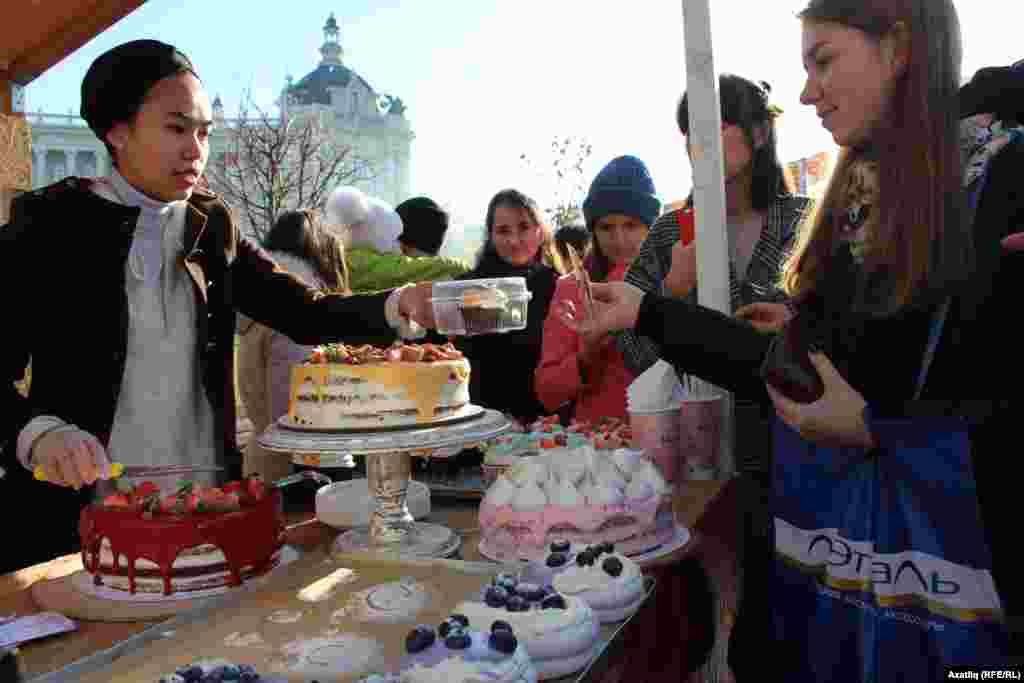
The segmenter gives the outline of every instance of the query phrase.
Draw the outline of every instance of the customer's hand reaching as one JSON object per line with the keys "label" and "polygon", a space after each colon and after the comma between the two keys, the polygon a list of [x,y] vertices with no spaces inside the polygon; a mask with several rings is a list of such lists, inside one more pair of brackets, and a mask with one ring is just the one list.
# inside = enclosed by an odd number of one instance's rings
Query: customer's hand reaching
{"label": "customer's hand reaching", "polygon": [[577,306],[569,299],[557,305],[556,313],[567,326],[588,338],[596,339],[607,333],[634,327],[645,292],[636,286],[624,282],[592,283],[594,306],[592,315],[588,316],[581,306]]}
{"label": "customer's hand reaching", "polygon": [[771,333],[779,332],[792,317],[792,312],[785,304],[761,302],[746,305],[739,308],[734,315],[738,319],[747,321],[760,332]]}
{"label": "customer's hand reaching", "polygon": [[803,439],[823,446],[872,448],[876,445],[864,419],[864,410],[867,404],[863,396],[844,379],[825,354],[811,352],[808,357],[823,381],[824,389],[822,397],[815,402],[803,404],[791,400],[768,384],[767,389],[780,419],[800,434]]}
{"label": "customer's hand reaching", "polygon": [[405,317],[425,328],[430,329],[436,328],[436,321],[434,316],[433,305],[431,301],[433,286],[431,282],[425,282],[404,288],[401,292],[399,302],[399,313]]}
{"label": "customer's hand reaching", "polygon": [[1017,232],[1009,235],[1003,239],[1001,243],[1004,249],[1011,252],[1020,251],[1024,251],[1024,232]]}
{"label": "customer's hand reaching", "polygon": [[692,241],[686,244],[679,240],[672,248],[670,270],[665,278],[663,284],[666,294],[678,298],[682,298],[690,294],[697,285],[696,241]]}
{"label": "customer's hand reaching", "polygon": [[46,481],[57,485],[79,489],[84,485],[94,484],[97,479],[111,477],[111,465],[105,449],[96,437],[89,433],[73,427],[59,429],[46,433],[37,440],[32,448],[31,465],[35,468],[41,468]]}

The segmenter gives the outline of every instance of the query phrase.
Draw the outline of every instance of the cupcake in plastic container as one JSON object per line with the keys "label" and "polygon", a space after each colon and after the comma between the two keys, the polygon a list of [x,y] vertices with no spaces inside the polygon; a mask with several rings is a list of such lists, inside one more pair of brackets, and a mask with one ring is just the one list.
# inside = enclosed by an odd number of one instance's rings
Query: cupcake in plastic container
{"label": "cupcake in plastic container", "polygon": [[527,320],[527,306],[532,295],[526,288],[525,277],[510,277],[442,282],[434,283],[432,301],[438,332],[444,335],[471,335],[500,333],[525,329]]}

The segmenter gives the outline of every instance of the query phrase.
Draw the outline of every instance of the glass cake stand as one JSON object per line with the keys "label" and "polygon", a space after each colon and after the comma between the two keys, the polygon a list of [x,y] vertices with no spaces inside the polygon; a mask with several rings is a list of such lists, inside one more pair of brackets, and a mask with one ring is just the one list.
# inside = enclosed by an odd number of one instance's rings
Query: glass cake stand
{"label": "glass cake stand", "polygon": [[354,528],[344,533],[335,541],[334,549],[341,552],[366,552],[406,557],[448,557],[457,551],[461,543],[459,536],[443,525],[414,521],[408,509],[406,497],[411,475],[411,458],[415,456],[428,457],[435,452],[488,441],[508,431],[513,425],[501,412],[475,407],[470,416],[460,421],[430,426],[367,430],[307,430],[277,422],[273,423],[256,439],[259,445],[269,451],[285,454],[304,453],[310,457],[325,456],[329,459],[348,455],[366,457],[367,482],[373,501],[368,526]]}

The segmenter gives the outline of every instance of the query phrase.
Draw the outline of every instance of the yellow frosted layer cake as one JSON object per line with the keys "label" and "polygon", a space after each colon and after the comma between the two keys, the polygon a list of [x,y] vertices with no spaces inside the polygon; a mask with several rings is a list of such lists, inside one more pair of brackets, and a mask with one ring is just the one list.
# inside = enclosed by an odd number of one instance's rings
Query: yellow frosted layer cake
{"label": "yellow frosted layer cake", "polygon": [[333,344],[315,348],[308,360],[292,368],[288,422],[297,427],[311,429],[341,429],[429,424],[455,415],[469,404],[470,363],[452,345],[416,344],[396,345],[386,349],[370,346],[351,346]]}

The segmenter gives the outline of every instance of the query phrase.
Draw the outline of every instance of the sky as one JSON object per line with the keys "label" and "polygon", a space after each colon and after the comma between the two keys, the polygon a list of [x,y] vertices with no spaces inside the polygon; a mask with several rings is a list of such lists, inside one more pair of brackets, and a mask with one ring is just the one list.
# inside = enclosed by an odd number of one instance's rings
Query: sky
{"label": "sky", "polygon": [[[150,0],[37,79],[26,90],[28,110],[55,113],[79,112],[81,79],[92,60],[117,44],[139,38],[154,38],[176,45],[192,58],[211,97],[220,94],[228,117],[237,112],[242,93],[248,88],[261,106],[270,108],[290,74],[297,80],[317,67],[325,20],[333,11],[339,24],[344,63],[362,76],[378,92],[402,97],[416,137],[412,144],[411,192],[432,197],[451,210],[455,227],[447,241],[457,248],[464,225],[480,226],[489,197],[504,187],[517,187],[547,204],[555,194],[550,174],[539,170],[551,163],[550,144],[555,137],[576,136],[591,142],[593,151],[585,166],[586,184],[613,157],[632,153],[647,164],[663,203],[682,199],[690,190],[690,169],[674,116],[676,103],[686,86],[682,1],[653,0],[605,3],[584,0],[365,0],[300,0],[284,5],[235,0]],[[800,23],[794,16],[805,3],[790,0],[756,3],[745,0],[713,0],[711,10],[715,70],[771,83],[773,102],[784,110],[779,129],[780,154],[785,162],[835,148],[830,137],[820,126],[812,108],[798,104],[804,77],[800,59]],[[983,66],[1008,64],[1023,58],[1018,31],[1024,23],[1024,3],[1002,3],[996,17],[989,2],[955,1],[964,38],[964,79]],[[532,168],[521,161],[523,153],[536,162]]]}

